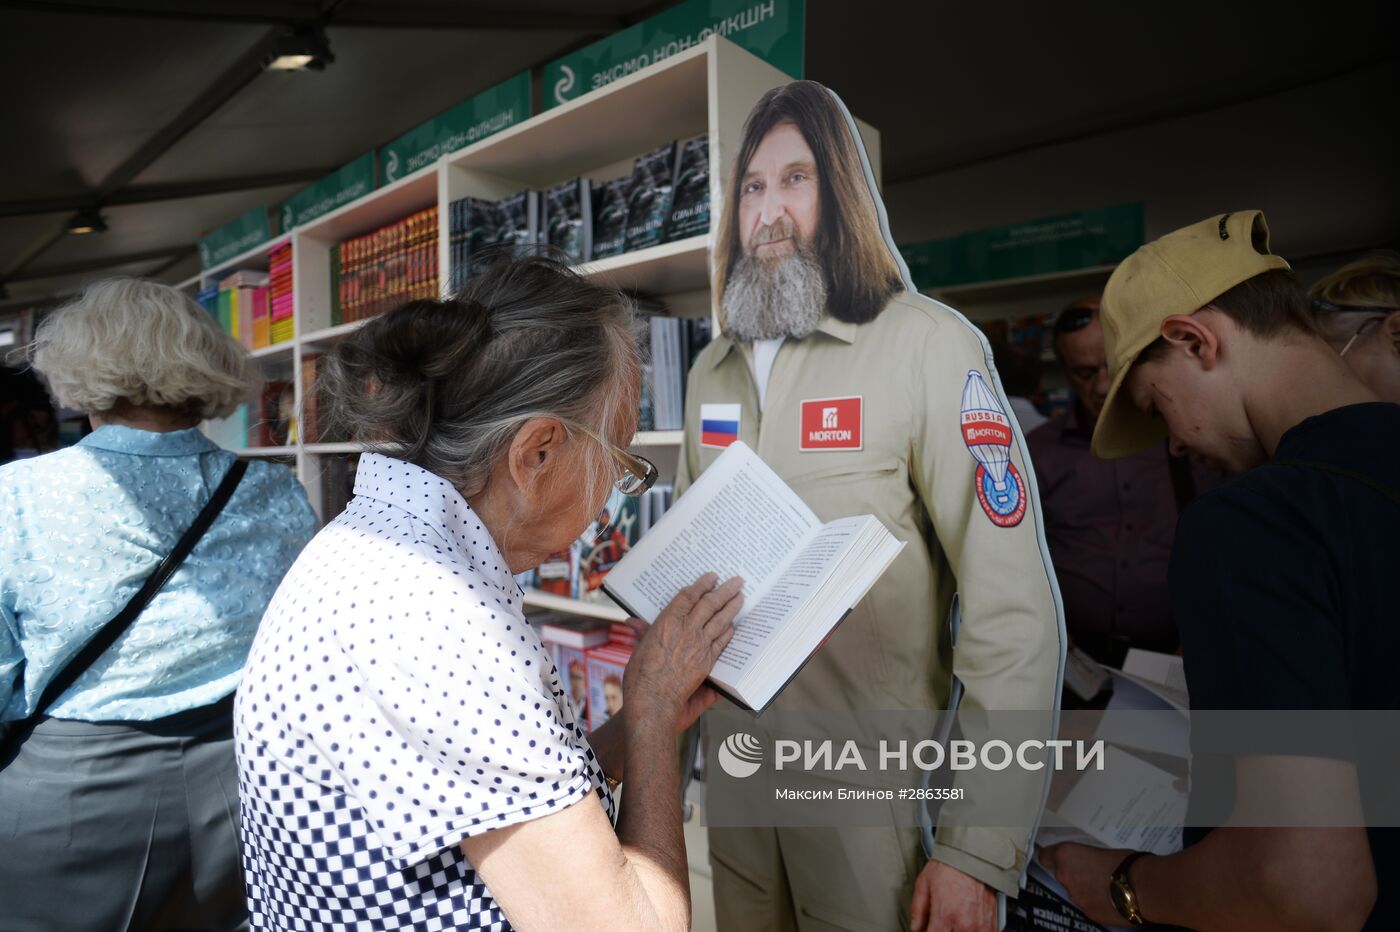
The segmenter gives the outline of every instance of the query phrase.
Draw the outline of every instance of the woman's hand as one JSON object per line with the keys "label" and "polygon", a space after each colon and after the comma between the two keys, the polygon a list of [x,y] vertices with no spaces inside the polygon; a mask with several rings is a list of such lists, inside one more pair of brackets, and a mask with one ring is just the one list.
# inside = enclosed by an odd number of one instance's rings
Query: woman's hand
{"label": "woman's hand", "polygon": [[742,580],[735,576],[716,588],[717,576],[710,572],[679,593],[650,626],[644,626],[625,673],[624,692],[629,717],[657,717],[683,732],[718,696],[703,683],[733,634],[733,619],[742,607]]}

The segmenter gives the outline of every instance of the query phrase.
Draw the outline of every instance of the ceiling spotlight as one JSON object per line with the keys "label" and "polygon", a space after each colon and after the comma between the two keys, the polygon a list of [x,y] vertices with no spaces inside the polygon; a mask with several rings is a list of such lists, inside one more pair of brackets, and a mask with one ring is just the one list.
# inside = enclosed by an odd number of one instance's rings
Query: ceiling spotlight
{"label": "ceiling spotlight", "polygon": [[105,219],[96,208],[88,208],[78,212],[69,219],[65,227],[67,233],[78,235],[92,233],[102,233],[108,229]]}
{"label": "ceiling spotlight", "polygon": [[318,27],[297,27],[276,38],[269,53],[264,57],[263,66],[265,70],[293,71],[302,70],[324,70],[326,66],[334,61],[324,30]]}

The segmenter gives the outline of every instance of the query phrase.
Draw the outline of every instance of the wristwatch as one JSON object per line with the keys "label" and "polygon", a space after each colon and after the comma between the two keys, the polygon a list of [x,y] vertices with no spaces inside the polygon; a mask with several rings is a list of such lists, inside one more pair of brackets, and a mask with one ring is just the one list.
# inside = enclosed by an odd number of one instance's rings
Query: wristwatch
{"label": "wristwatch", "polygon": [[1146,921],[1141,912],[1138,897],[1129,876],[1129,871],[1134,862],[1149,852],[1138,851],[1130,854],[1120,863],[1111,876],[1109,887],[1110,896],[1115,907],[1120,915],[1134,926],[1146,925]]}

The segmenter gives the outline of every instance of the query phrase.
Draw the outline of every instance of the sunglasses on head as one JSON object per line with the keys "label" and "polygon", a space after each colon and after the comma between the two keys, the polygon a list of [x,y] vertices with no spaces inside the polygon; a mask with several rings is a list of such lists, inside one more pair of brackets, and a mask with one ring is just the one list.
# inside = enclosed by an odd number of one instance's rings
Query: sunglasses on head
{"label": "sunglasses on head", "polygon": [[1071,307],[1062,312],[1055,320],[1053,331],[1056,335],[1064,334],[1077,331],[1087,326],[1093,319],[1093,309],[1086,307]]}
{"label": "sunglasses on head", "polygon": [[1310,304],[1313,312],[1334,313],[1364,312],[1384,314],[1397,309],[1377,306],[1340,305],[1320,299],[1313,299]]}

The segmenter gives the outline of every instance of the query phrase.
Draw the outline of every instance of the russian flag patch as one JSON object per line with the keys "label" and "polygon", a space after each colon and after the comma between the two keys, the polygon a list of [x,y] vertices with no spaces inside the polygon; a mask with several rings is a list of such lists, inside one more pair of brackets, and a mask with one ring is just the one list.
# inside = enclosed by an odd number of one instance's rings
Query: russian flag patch
{"label": "russian flag patch", "polygon": [[701,447],[725,448],[739,439],[741,408],[740,404],[717,404],[701,403]]}

